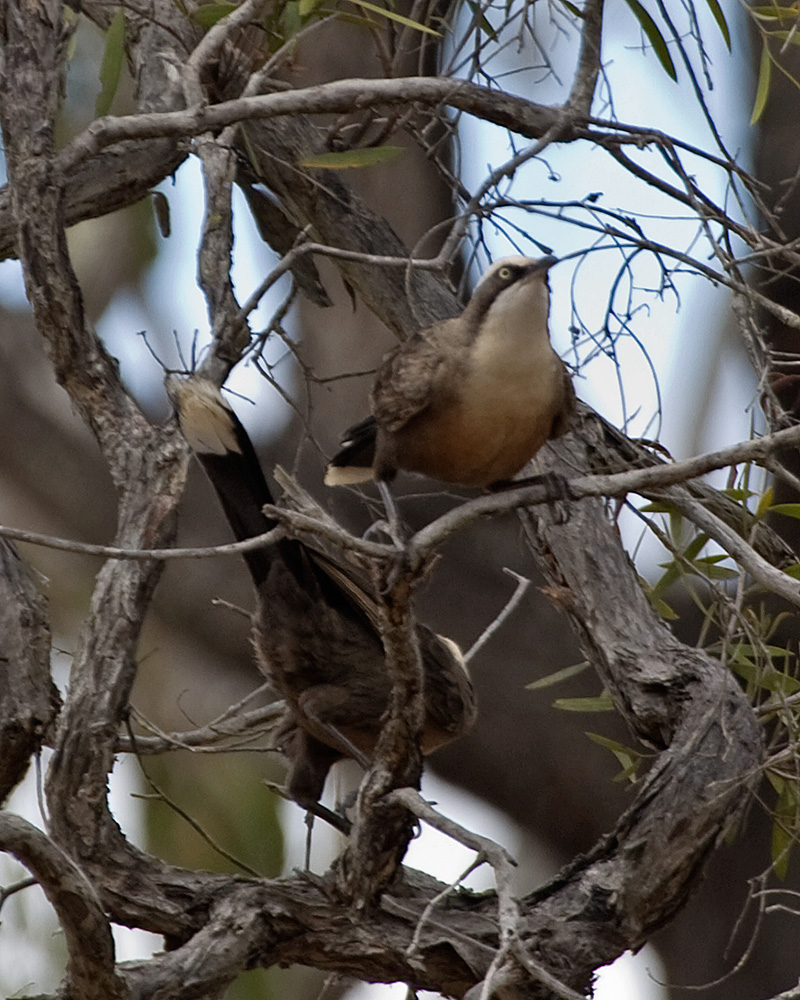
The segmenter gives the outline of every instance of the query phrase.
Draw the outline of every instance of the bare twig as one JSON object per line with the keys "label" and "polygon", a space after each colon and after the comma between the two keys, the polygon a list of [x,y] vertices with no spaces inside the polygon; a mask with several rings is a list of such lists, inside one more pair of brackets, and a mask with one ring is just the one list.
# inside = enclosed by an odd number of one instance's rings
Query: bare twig
{"label": "bare twig", "polygon": [[283,718],[286,708],[285,702],[280,700],[263,707],[227,719],[227,712],[217,720],[193,730],[177,733],[166,733],[133,709],[133,713],[142,726],[156,734],[151,737],[136,735],[134,747],[129,737],[120,735],[117,742],[118,752],[136,752],[142,755],[156,754],[178,749],[185,749],[194,752],[218,752],[222,750],[240,750],[246,744],[265,735],[272,734],[278,721]]}
{"label": "bare twig", "polygon": [[530,585],[531,581],[508,568],[504,568],[503,572],[517,581],[515,589],[505,606],[479,637],[464,656],[465,663],[469,663],[480,650],[502,626],[519,604]]}
{"label": "bare twig", "polygon": [[395,789],[386,797],[401,803],[419,819],[465,846],[473,850],[493,868],[497,885],[499,923],[502,941],[511,938],[516,932],[519,916],[518,906],[512,895],[512,873],[516,863],[506,849],[487,838],[473,832],[441,814],[422,798],[417,790],[408,787]]}
{"label": "bare twig", "polygon": [[155,549],[137,548],[126,548],[74,541],[25,530],[0,525],[0,537],[82,555],[104,557],[112,559],[140,561],[184,559],[199,559],[219,556],[240,555],[245,552],[273,544],[286,534],[282,528],[275,528],[263,534],[241,542],[227,543],[218,546],[200,547]]}
{"label": "bare twig", "polygon": [[586,117],[590,115],[598,78],[601,67],[601,41],[603,22],[603,12],[604,0],[589,0],[583,7],[583,26],[581,32],[581,46],[571,91],[566,106],[572,114]]}

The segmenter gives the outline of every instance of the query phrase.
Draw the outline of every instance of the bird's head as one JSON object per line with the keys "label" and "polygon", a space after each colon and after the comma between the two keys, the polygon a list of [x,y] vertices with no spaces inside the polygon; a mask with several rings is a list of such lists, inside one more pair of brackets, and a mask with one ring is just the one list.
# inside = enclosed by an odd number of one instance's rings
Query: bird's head
{"label": "bird's head", "polygon": [[489,317],[499,320],[505,315],[523,321],[527,319],[526,326],[540,322],[546,326],[549,307],[548,271],[558,260],[552,256],[546,256],[538,259],[521,256],[510,256],[494,262],[481,278],[476,286],[467,309],[476,324],[480,324]]}

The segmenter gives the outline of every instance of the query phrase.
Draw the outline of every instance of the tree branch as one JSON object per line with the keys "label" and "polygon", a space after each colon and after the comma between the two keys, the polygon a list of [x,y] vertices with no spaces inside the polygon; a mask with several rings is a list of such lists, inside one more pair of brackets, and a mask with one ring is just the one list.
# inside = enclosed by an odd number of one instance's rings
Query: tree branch
{"label": "tree branch", "polygon": [[47,620],[46,603],[35,587],[26,569],[13,547],[0,539],[0,804],[26,773],[32,755],[38,752],[54,721],[60,704],[59,695],[50,675],[50,635]]}
{"label": "tree branch", "polygon": [[69,957],[66,978],[66,995],[83,1000],[126,1000],[130,995],[115,970],[113,940],[110,927],[91,885],[81,870],[50,838],[20,817],[3,811],[0,815],[0,848],[16,857],[33,875],[54,908],[65,937]]}

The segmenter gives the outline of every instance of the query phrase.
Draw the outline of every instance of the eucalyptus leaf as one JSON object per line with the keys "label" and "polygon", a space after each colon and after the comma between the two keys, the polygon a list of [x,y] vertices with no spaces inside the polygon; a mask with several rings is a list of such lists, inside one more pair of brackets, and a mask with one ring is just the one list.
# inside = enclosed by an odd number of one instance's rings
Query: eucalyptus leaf
{"label": "eucalyptus leaf", "polygon": [[385,146],[361,148],[350,150],[327,152],[306,157],[300,161],[300,166],[312,169],[338,170],[369,167],[394,161],[404,151],[402,146]]}
{"label": "eucalyptus leaf", "polygon": [[107,31],[103,56],[99,74],[101,89],[96,99],[95,106],[95,116],[100,117],[108,113],[116,93],[120,77],[124,56],[125,21],[124,13],[121,8],[114,16]]}

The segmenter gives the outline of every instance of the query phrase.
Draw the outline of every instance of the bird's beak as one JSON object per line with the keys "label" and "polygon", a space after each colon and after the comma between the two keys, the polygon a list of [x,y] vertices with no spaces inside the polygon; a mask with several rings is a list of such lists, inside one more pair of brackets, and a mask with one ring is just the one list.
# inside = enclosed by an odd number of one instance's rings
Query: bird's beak
{"label": "bird's beak", "polygon": [[558,258],[552,255],[547,255],[537,260],[531,267],[531,273],[542,273],[547,271],[556,264],[558,263]]}

